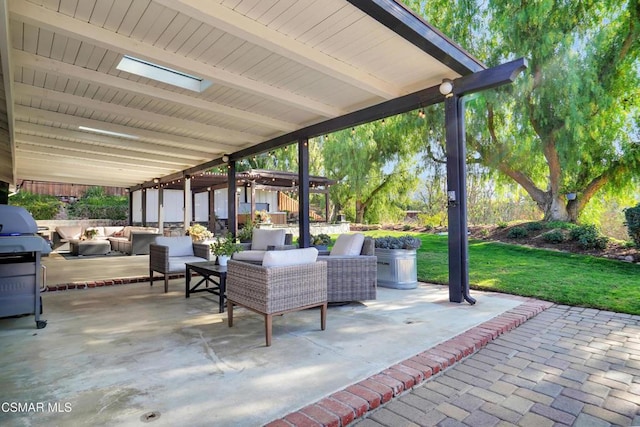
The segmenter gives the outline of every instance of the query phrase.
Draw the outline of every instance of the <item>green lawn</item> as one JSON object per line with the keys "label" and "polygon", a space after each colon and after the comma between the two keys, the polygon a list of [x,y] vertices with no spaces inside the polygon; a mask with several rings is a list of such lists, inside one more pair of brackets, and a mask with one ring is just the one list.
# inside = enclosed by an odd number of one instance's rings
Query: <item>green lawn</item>
{"label": "green lawn", "polygon": [[[624,313],[640,314],[640,266],[633,264],[601,258],[518,246],[494,242],[469,240],[469,272],[471,288],[533,297],[566,305],[589,307]],[[418,252],[418,279],[423,282],[448,284],[448,255],[447,236],[428,234],[417,234],[423,243]],[[390,232],[385,230],[364,233],[372,236],[409,234],[401,232]]]}

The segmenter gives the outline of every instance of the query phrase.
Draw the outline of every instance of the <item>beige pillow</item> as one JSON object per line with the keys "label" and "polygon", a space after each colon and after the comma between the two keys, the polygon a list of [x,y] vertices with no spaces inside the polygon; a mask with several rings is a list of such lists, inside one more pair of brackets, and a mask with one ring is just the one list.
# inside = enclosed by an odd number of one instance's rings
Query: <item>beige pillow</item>
{"label": "beige pillow", "polygon": [[331,256],[353,256],[361,254],[362,248],[364,241],[364,235],[360,233],[356,233],[354,234],[341,234],[336,241],[330,253]]}
{"label": "beige pillow", "polygon": [[286,233],[286,229],[254,229],[252,236],[251,250],[267,250],[269,246],[280,246],[284,245]]}
{"label": "beige pillow", "polygon": [[82,235],[82,226],[57,226],[56,231],[61,239],[79,239]]}
{"label": "beige pillow", "polygon": [[194,255],[192,238],[190,236],[172,237],[166,237],[160,236],[155,239],[155,243],[158,245],[167,246],[169,254],[168,252],[169,257],[195,256]]}
{"label": "beige pillow", "polygon": [[317,248],[304,248],[302,249],[296,249],[276,251],[267,251],[264,255],[262,263],[263,267],[270,267],[289,266],[307,264],[316,262],[318,254]]}

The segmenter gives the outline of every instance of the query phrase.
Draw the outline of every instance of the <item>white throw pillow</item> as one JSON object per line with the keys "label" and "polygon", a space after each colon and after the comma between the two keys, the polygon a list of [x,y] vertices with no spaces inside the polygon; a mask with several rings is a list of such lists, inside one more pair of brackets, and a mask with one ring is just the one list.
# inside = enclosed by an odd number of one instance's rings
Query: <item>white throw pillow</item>
{"label": "white throw pillow", "polygon": [[316,248],[304,248],[302,249],[297,249],[274,251],[267,251],[264,256],[262,263],[263,267],[268,267],[289,266],[313,263],[317,261],[318,252]]}
{"label": "white throw pillow", "polygon": [[284,245],[286,233],[286,230],[282,229],[254,229],[252,236],[251,250],[267,250],[269,246],[280,246]]}
{"label": "white throw pillow", "polygon": [[193,248],[193,244],[192,240],[190,236],[172,237],[164,237],[160,236],[155,239],[155,243],[159,245],[166,246],[169,248],[169,257],[194,256]]}
{"label": "white throw pillow", "polygon": [[364,241],[364,235],[360,233],[356,233],[354,234],[341,234],[336,241],[330,253],[331,256],[339,255],[340,256],[353,256],[361,254],[362,248]]}

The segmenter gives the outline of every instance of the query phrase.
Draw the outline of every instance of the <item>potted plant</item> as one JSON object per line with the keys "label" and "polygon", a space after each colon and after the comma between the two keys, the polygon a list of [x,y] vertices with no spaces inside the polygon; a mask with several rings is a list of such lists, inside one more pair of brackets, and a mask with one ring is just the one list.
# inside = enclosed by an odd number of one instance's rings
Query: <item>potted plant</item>
{"label": "potted plant", "polygon": [[391,236],[387,236],[375,238],[375,254],[377,257],[377,263],[378,285],[396,289],[412,289],[417,287],[417,265],[416,250],[420,247],[422,242],[419,238],[409,235],[399,237]]}
{"label": "potted plant", "polygon": [[325,250],[325,252],[328,248],[328,246],[331,242],[331,239],[329,235],[322,233],[315,236],[311,234],[310,239],[310,245],[317,248],[320,251]]}
{"label": "potted plant", "polygon": [[94,228],[89,228],[85,230],[84,235],[87,240],[93,240],[94,238],[98,233],[98,229]]}
{"label": "potted plant", "polygon": [[213,237],[213,235],[207,228],[200,224],[194,224],[188,228],[186,234],[190,236],[194,242],[201,242],[205,240]]}
{"label": "potted plant", "polygon": [[233,254],[242,250],[242,246],[236,243],[234,238],[231,233],[228,233],[223,237],[218,236],[215,242],[210,244],[210,249],[213,254],[217,256],[218,264],[221,266],[226,266],[228,260]]}
{"label": "potted plant", "polygon": [[269,214],[266,210],[260,210],[256,211],[255,216],[256,222],[263,225],[266,224],[270,225],[271,223],[271,218]]}

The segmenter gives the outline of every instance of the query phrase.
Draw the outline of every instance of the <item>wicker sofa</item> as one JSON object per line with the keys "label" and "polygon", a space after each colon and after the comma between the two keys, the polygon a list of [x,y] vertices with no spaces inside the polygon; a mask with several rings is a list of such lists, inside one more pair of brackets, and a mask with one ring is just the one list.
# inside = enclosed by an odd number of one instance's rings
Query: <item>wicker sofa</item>
{"label": "wicker sofa", "polygon": [[[375,254],[375,243],[372,238],[364,236],[358,255],[339,255],[333,252],[338,244],[334,245],[331,255],[318,257],[318,261],[326,261],[327,267],[328,302],[332,303],[371,300],[375,300],[377,296],[377,258]],[[351,254],[357,251],[358,241],[355,241],[356,249],[352,248]],[[355,235],[340,235],[339,240],[344,236],[357,236]]]}
{"label": "wicker sofa", "polygon": [[156,237],[162,236],[158,228],[148,227],[126,226],[120,235],[115,235],[108,237],[113,250],[125,253],[130,255],[149,254],[149,245],[155,241]]}
{"label": "wicker sofa", "polygon": [[66,252],[70,251],[70,241],[82,239],[85,235],[85,232],[90,229],[96,230],[97,234],[92,238],[95,240],[109,240],[112,251],[118,251],[132,255],[135,254],[149,254],[149,245],[156,237],[160,235],[158,228],[150,227],[124,226],[93,226],[85,227],[81,225],[72,225],[70,226],[57,226],[52,234],[53,249],[59,252]]}

